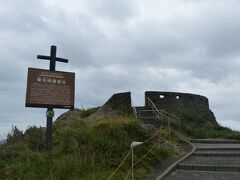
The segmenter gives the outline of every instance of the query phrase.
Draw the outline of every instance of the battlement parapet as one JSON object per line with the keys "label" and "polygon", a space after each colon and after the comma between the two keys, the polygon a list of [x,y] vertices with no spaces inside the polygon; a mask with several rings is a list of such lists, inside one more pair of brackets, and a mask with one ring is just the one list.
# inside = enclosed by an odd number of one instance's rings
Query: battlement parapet
{"label": "battlement parapet", "polygon": [[151,100],[157,107],[165,109],[169,109],[170,108],[175,109],[178,107],[189,107],[203,110],[207,110],[209,109],[209,105],[208,98],[207,98],[203,96],[194,94],[186,93],[173,92],[155,91],[146,91],[145,94],[145,106],[148,106],[148,98],[152,99]]}

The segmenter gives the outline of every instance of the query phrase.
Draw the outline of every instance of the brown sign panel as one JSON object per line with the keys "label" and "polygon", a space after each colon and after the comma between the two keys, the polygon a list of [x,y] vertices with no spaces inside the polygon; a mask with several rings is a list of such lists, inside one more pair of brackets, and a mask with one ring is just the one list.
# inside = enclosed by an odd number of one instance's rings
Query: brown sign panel
{"label": "brown sign panel", "polygon": [[26,107],[35,107],[50,108],[54,108],[73,109],[74,107],[75,80],[75,73],[68,72],[54,71],[47,70],[41,69],[29,68],[28,71],[27,87],[26,100]]}

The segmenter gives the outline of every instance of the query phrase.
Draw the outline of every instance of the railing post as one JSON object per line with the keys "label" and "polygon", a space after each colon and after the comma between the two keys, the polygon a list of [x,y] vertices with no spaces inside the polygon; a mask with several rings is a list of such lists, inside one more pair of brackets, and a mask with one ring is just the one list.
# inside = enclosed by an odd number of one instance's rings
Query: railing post
{"label": "railing post", "polygon": [[181,134],[181,119],[179,117],[179,131]]}
{"label": "railing post", "polygon": [[138,118],[138,114],[135,106],[133,106],[133,111],[136,118]]}
{"label": "railing post", "polygon": [[134,176],[133,168],[134,166],[134,152],[133,154],[134,149],[133,151],[134,148],[132,148],[132,168],[131,166],[132,170],[132,180],[133,180]]}
{"label": "railing post", "polygon": [[[171,121],[174,125],[179,126],[179,130],[181,134],[181,119],[178,117],[163,110],[161,110],[157,109],[157,108],[148,96],[147,98],[147,106],[151,107],[152,109],[155,113],[157,117],[161,122],[161,126],[163,122],[163,118],[167,118],[166,119],[169,124],[170,119]],[[171,119],[172,118],[174,119]]]}
{"label": "railing post", "polygon": [[168,121],[168,125],[170,138],[170,143],[171,141],[171,128],[169,120]]}

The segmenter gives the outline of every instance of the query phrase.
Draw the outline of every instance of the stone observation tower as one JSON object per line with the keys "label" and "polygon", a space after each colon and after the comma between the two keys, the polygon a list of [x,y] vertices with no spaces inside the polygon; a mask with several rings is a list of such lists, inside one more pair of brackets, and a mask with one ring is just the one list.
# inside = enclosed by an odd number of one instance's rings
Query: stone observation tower
{"label": "stone observation tower", "polygon": [[[154,107],[155,109],[164,110],[170,113],[179,115],[184,114],[197,113],[199,118],[205,122],[207,121],[213,125],[218,126],[218,124],[213,113],[210,109],[209,106],[208,98],[204,97],[204,96],[186,93],[171,92],[153,91],[145,91],[145,106],[134,107],[137,115],[141,115],[141,119],[146,123],[153,123],[150,117],[149,119],[151,109]],[[122,93],[118,93],[113,95],[103,106],[103,108],[110,108],[127,112],[132,112],[133,108],[131,100],[131,92],[124,92]]]}

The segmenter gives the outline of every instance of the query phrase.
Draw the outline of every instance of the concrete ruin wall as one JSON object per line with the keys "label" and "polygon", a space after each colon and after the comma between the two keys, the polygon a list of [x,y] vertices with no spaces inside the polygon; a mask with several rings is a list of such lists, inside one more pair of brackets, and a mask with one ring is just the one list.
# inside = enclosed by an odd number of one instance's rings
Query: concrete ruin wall
{"label": "concrete ruin wall", "polygon": [[148,98],[150,98],[153,103],[158,107],[156,108],[164,109],[171,113],[179,109],[189,108],[187,109],[193,109],[201,113],[203,118],[207,121],[208,121],[215,125],[219,125],[218,124],[215,117],[213,112],[209,109],[209,105],[208,98],[204,97],[204,96],[186,93],[171,92],[151,91],[146,91],[145,94],[145,106],[148,107]]}
{"label": "concrete ruin wall", "polygon": [[[213,124],[218,125],[218,124],[213,113],[209,108],[209,105],[208,98],[204,97],[204,96],[186,93],[169,92],[153,91],[146,91],[145,94],[145,107],[148,108],[148,98],[150,98],[157,107],[157,108],[164,109],[171,113],[180,108],[184,109],[185,108],[191,108],[201,113],[203,118],[207,121],[211,122]],[[112,97],[101,107],[105,109],[110,108],[115,110],[119,110],[132,113],[132,110],[131,93],[129,92],[122,92],[124,93],[119,93],[112,95]]]}
{"label": "concrete ruin wall", "polygon": [[170,108],[174,109],[177,107],[191,107],[197,109],[208,110],[209,108],[209,103],[207,98],[203,96],[185,93],[168,92],[150,91],[146,91],[145,94],[145,106],[148,106],[148,103],[147,98],[150,98],[154,104],[158,107],[165,109],[170,109]]}
{"label": "concrete ruin wall", "polygon": [[119,110],[127,112],[132,112],[131,94],[131,92],[122,92],[124,93],[119,93],[112,95],[112,96],[103,106],[103,108],[110,108],[115,110]]}

